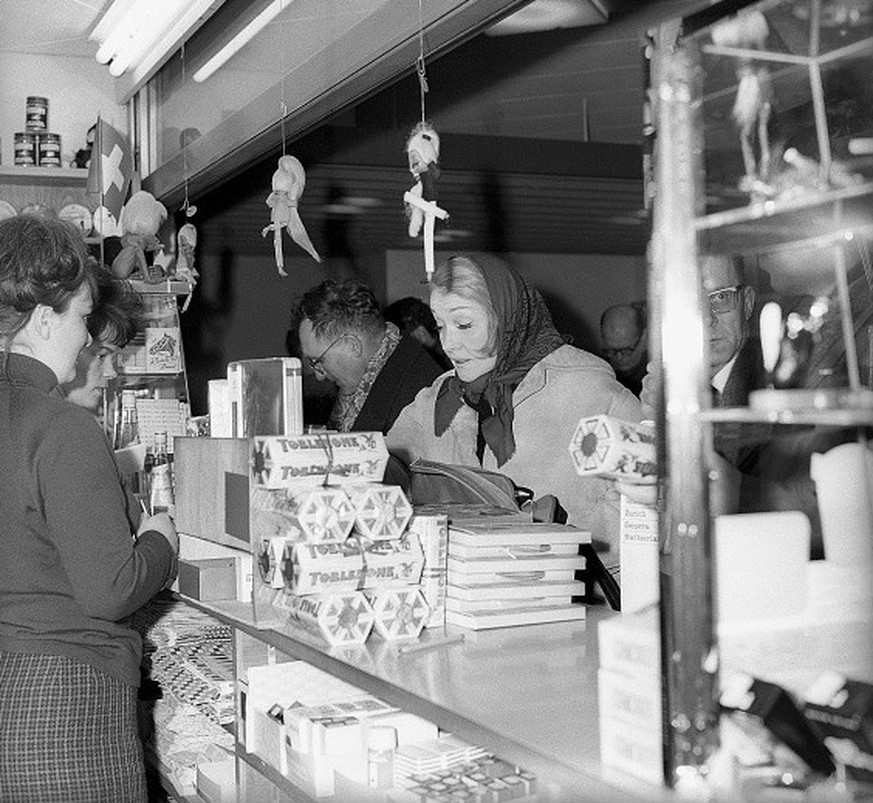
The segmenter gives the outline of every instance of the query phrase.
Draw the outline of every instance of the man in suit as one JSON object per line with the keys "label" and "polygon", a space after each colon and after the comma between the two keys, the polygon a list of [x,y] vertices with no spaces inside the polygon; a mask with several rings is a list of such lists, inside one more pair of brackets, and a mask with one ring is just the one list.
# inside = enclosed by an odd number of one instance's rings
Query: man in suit
{"label": "man in suit", "polygon": [[401,410],[412,401],[420,389],[430,385],[443,371],[427,350],[414,338],[402,334],[394,324],[386,322],[372,290],[360,281],[351,279],[343,281],[326,280],[303,296],[296,312],[300,354],[305,364],[318,379],[325,379],[337,386],[338,394],[326,425],[340,431],[388,431]]}

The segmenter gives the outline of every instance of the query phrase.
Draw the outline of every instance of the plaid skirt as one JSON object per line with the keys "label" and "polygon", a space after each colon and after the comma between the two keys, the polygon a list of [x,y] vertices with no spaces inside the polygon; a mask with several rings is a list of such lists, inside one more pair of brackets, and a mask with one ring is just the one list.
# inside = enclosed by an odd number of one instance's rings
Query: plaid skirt
{"label": "plaid skirt", "polygon": [[4,803],[98,803],[144,803],[147,799],[143,752],[137,729],[137,691],[87,665],[59,656],[0,652],[0,800]]}

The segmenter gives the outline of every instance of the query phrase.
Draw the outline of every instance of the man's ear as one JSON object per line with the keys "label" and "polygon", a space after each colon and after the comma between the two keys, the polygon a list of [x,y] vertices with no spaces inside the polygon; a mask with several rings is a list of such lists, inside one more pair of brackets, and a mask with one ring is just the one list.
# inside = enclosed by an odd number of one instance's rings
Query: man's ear
{"label": "man's ear", "polygon": [[753,287],[747,285],[743,287],[743,304],[744,320],[749,321],[753,313],[756,299],[756,293]]}

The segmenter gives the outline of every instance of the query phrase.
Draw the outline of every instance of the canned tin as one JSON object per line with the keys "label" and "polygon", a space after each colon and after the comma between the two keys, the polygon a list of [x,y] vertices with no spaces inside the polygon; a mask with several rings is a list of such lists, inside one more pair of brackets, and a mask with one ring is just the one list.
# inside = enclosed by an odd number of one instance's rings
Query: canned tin
{"label": "canned tin", "polygon": [[30,132],[46,132],[48,129],[48,99],[44,97],[34,96],[28,96],[26,100],[26,130]]}
{"label": "canned tin", "polygon": [[37,135],[38,141],[37,154],[38,165],[45,167],[61,167],[61,135],[53,133],[46,133]]}
{"label": "canned tin", "polygon": [[14,164],[22,166],[34,166],[36,163],[36,137],[33,133],[25,132],[20,132],[15,134],[14,139]]}

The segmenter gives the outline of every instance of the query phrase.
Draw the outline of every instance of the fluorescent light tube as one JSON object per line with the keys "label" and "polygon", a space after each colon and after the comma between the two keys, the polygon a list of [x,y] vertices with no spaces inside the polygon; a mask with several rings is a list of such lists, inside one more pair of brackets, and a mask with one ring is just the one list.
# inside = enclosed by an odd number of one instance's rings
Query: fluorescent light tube
{"label": "fluorescent light tube", "polygon": [[270,4],[224,46],[219,50],[201,67],[192,76],[193,80],[198,83],[204,81],[239,51],[289,4],[292,0],[274,0]]}

